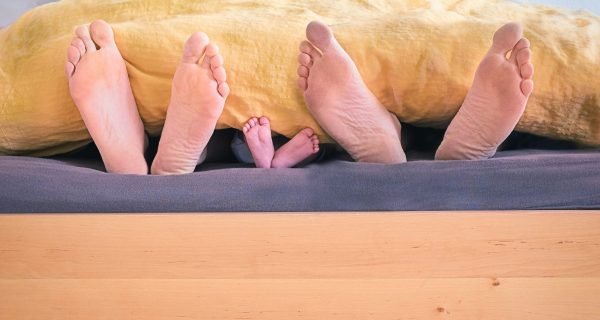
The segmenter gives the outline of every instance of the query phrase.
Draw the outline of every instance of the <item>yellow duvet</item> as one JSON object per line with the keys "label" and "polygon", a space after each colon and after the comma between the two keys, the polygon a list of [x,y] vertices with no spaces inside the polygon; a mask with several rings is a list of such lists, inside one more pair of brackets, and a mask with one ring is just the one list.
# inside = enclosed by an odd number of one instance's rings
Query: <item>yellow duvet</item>
{"label": "yellow duvet", "polygon": [[312,127],[326,140],[325,136],[305,108],[302,95],[296,88],[297,51],[307,23],[315,18],[331,25],[340,42],[354,60],[367,84],[384,105],[404,122],[425,126],[443,127],[448,124],[460,106],[470,85],[475,69],[490,44],[494,30],[508,21],[519,21],[525,26],[525,34],[532,42],[535,90],[517,130],[600,147],[600,18],[585,12],[573,13],[540,6],[523,5],[497,0],[376,0],[312,1],[273,0],[225,1],[218,0],[190,1],[135,0],[98,1],[66,0],[33,9],[11,26],[0,31],[0,154],[51,155],[73,150],[89,142],[90,137],[69,95],[67,80],[63,72],[66,51],[76,26],[102,18],[112,25],[119,48],[126,62],[138,110],[150,135],[159,134],[164,121],[170,93],[170,82],[180,57],[184,41],[193,31],[203,31],[220,47],[225,59],[231,93],[217,127],[239,127],[251,116],[269,115],[274,131],[290,136],[305,127]]}

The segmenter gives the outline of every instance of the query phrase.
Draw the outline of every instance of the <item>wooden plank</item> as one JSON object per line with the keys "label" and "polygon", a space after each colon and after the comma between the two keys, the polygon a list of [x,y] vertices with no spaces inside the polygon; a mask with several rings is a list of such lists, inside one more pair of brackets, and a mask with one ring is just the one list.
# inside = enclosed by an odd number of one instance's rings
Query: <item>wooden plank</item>
{"label": "wooden plank", "polygon": [[71,279],[0,280],[0,318],[5,319],[179,319],[261,319],[442,319],[495,319],[562,320],[599,319],[598,298],[600,294],[600,278],[517,278],[492,280],[475,278],[433,279],[418,279],[181,279],[163,280],[141,279],[102,280]]}
{"label": "wooden plank", "polygon": [[380,278],[547,277],[600,277],[600,214],[596,212],[492,212],[480,213],[465,212],[461,213],[433,213],[237,214],[89,215],[0,215],[0,279],[51,278],[209,279],[214,278],[338,278],[373,279]]}

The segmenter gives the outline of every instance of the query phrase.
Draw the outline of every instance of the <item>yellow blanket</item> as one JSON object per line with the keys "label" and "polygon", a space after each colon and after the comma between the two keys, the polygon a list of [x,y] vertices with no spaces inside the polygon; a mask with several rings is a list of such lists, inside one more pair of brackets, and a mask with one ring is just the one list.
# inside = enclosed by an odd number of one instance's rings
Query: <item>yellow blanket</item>
{"label": "yellow blanket", "polygon": [[90,141],[90,137],[69,95],[67,81],[63,73],[66,51],[76,26],[101,18],[113,25],[117,43],[125,60],[139,111],[148,132],[153,135],[159,134],[164,121],[170,93],[170,82],[180,57],[184,41],[193,31],[204,31],[222,48],[232,93],[217,127],[239,127],[250,117],[265,115],[271,117],[273,130],[289,137],[304,127],[312,127],[325,139],[324,135],[305,108],[302,95],[296,88],[297,49],[309,21],[317,19],[332,25],[338,39],[356,63],[367,84],[385,106],[403,121],[419,125],[441,127],[447,125],[461,104],[470,85],[475,69],[490,44],[494,30],[508,21],[518,21],[524,24],[526,36],[532,41],[535,89],[517,129],[554,138],[567,139],[590,145],[600,146],[600,18],[589,13],[571,13],[540,6],[523,5],[497,0],[371,0],[319,1],[267,0],[230,1],[215,0],[193,1],[131,0],[108,1],[86,0],[65,0],[34,9],[8,28],[0,31],[0,154],[50,155],[70,151]]}

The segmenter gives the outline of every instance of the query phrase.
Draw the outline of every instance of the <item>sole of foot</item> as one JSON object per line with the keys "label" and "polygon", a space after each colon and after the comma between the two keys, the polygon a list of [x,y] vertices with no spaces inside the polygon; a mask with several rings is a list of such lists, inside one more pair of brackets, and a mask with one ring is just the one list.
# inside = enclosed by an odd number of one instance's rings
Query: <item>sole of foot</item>
{"label": "sole of foot", "polygon": [[242,129],[246,142],[254,160],[255,166],[258,168],[270,168],[275,153],[273,143],[269,119],[265,117],[257,118],[253,117],[246,122]]}
{"label": "sole of foot", "polygon": [[307,26],[306,33],[308,41],[303,41],[300,45],[298,76],[298,87],[303,93],[307,107],[323,129],[357,161],[394,164],[405,162],[406,158],[400,142],[400,134],[401,128],[398,119],[383,106],[366,86],[356,66],[350,57],[337,41],[329,27],[319,22],[313,21]]}
{"label": "sole of foot", "polygon": [[65,65],[65,72],[68,78],[70,93],[92,138],[99,150],[108,173],[133,174],[147,175],[148,170],[144,155],[146,140],[143,124],[140,118],[131,88],[125,63],[116,45],[111,27],[105,21],[99,20],[87,26],[79,26],[76,30],[75,35],[67,51],[67,61]]}
{"label": "sole of foot", "polygon": [[289,141],[278,149],[275,153],[271,167],[274,168],[291,168],[302,162],[312,156],[317,154],[319,150],[319,140],[317,136],[311,128],[304,128]]}
{"label": "sole of foot", "polygon": [[531,61],[530,43],[523,35],[522,26],[516,23],[509,23],[497,30],[493,38],[493,44],[478,67],[471,87],[462,105],[446,131],[444,138],[434,157],[438,160],[470,160],[487,159],[494,155],[498,147],[515,128],[525,109],[529,97],[533,90],[533,65]]}
{"label": "sole of foot", "polygon": [[185,43],[182,60],[175,73],[172,83],[171,98],[157,153],[151,168],[152,174],[162,175],[192,173],[199,162],[208,142],[214,131],[218,120],[223,110],[225,101],[230,90],[226,80],[226,73],[223,64],[223,58],[219,53],[218,47],[210,42],[206,34],[198,32],[191,35]]}

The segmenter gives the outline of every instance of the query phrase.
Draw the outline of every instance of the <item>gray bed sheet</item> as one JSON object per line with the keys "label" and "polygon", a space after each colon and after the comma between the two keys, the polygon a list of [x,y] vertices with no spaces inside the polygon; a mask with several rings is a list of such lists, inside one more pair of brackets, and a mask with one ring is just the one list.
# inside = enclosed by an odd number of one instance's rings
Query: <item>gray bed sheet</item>
{"label": "gray bed sheet", "polygon": [[366,164],[340,160],[331,160],[311,164],[303,168],[279,169],[258,169],[240,164],[209,164],[201,166],[193,174],[174,176],[126,176],[105,173],[99,160],[48,159],[25,157],[0,156],[0,212],[8,213],[33,212],[203,212],[356,211],[421,210],[572,209],[600,209],[600,150],[557,151],[547,150],[500,151],[495,158],[483,161],[443,161],[419,160],[397,165]]}

